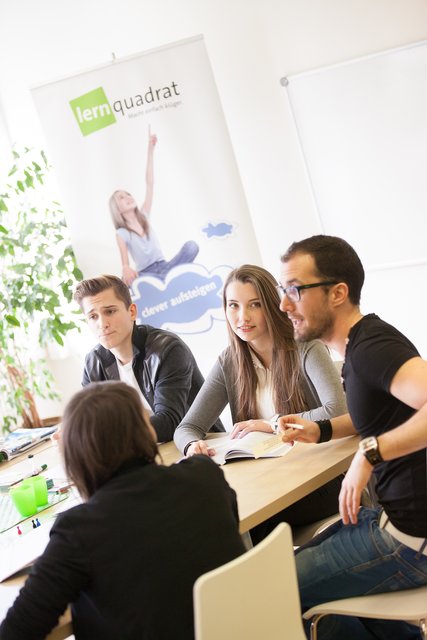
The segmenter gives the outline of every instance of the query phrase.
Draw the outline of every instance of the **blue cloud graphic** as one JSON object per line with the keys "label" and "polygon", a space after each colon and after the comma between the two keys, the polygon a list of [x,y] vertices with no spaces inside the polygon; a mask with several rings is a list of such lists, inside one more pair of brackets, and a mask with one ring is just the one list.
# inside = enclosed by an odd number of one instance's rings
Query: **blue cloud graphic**
{"label": "blue cloud graphic", "polygon": [[137,322],[160,328],[170,324],[193,324],[212,311],[223,308],[221,294],[224,280],[218,275],[212,275],[198,265],[186,265],[189,270],[183,271],[183,266],[173,270],[169,273],[165,283],[159,279],[149,276],[142,276],[133,283],[134,299],[138,309]]}
{"label": "blue cloud graphic", "polygon": [[208,239],[214,236],[220,237],[231,234],[234,226],[223,222],[215,225],[210,223],[205,227],[201,230],[207,235]]}

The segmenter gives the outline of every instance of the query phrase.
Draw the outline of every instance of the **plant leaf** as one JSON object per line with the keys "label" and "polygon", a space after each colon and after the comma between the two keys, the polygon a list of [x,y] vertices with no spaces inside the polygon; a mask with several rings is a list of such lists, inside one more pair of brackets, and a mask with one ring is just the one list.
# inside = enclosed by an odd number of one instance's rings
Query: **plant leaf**
{"label": "plant leaf", "polygon": [[18,327],[20,326],[20,323],[18,319],[14,316],[6,314],[5,317],[4,315],[6,321],[11,325]]}

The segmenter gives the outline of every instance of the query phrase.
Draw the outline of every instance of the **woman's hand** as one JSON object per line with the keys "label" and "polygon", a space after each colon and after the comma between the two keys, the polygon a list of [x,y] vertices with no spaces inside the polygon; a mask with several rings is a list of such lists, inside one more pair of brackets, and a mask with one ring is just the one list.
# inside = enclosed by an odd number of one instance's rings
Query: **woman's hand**
{"label": "woman's hand", "polygon": [[59,425],[56,431],[50,436],[50,440],[55,442],[59,442],[61,439],[61,425]]}
{"label": "woman's hand", "polygon": [[207,442],[203,440],[199,440],[191,443],[186,452],[186,457],[190,457],[194,455],[199,454],[210,456],[214,456],[216,452],[214,448],[209,446]]}
{"label": "woman's hand", "polygon": [[[283,442],[288,443],[298,442],[313,443],[318,443],[320,436],[320,429],[317,423],[303,419],[296,415],[288,415],[282,416],[278,419],[278,427],[280,434],[281,432]],[[292,425],[299,425],[300,428]]]}
{"label": "woman's hand", "polygon": [[122,269],[122,279],[127,286],[129,286],[132,284],[133,280],[135,280],[138,275],[138,273],[128,265],[124,265]]}
{"label": "woman's hand", "polygon": [[258,419],[253,419],[245,421],[239,422],[235,424],[230,436],[232,439],[236,438],[240,438],[253,431],[257,431],[269,433],[273,433],[273,428],[268,420]]}

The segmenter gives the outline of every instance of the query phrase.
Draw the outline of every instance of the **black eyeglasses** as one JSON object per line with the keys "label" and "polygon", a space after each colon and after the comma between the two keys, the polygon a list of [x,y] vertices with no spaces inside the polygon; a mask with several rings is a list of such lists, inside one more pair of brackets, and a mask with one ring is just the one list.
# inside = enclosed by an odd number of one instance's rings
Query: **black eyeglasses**
{"label": "black eyeglasses", "polygon": [[335,281],[323,281],[317,283],[301,285],[293,285],[286,287],[279,285],[275,286],[282,301],[286,296],[290,302],[297,302],[301,300],[300,291],[305,289],[316,288],[314,287],[333,285],[338,283]]}

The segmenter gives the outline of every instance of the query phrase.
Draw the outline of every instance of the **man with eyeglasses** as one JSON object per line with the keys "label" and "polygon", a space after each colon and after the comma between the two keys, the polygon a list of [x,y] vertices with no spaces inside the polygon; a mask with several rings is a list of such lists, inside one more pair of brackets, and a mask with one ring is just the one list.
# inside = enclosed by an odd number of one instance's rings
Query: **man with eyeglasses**
{"label": "man with eyeglasses", "polygon": [[[342,519],[297,552],[296,560],[303,611],[322,602],[352,596],[399,590],[427,584],[427,365],[411,342],[396,329],[373,314],[362,315],[359,305],[364,276],[363,266],[354,249],[341,238],[319,235],[292,244],[282,258],[281,279],[278,289],[281,296],[281,309],[292,320],[296,340],[303,341],[319,338],[344,358],[342,373],[350,413],[327,421],[309,422],[294,416],[285,416],[279,419],[284,441],[322,442],[358,433],[363,438],[343,482],[339,500],[339,508]],[[319,637],[331,640],[375,638],[419,638],[419,629],[407,623],[329,616],[319,625]],[[373,509],[360,506],[361,495],[374,473],[377,497],[380,507]],[[287,427],[287,422],[303,424],[303,431]]]}

